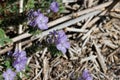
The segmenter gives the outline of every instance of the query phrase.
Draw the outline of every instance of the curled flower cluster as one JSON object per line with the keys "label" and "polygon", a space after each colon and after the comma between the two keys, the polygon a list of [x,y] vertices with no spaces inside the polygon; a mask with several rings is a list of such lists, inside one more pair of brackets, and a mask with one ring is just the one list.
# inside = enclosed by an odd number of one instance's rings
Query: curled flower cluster
{"label": "curled flower cluster", "polygon": [[54,2],[51,3],[50,8],[53,12],[58,12],[59,10],[59,4],[58,3],[54,1]]}
{"label": "curled flower cluster", "polygon": [[15,59],[14,63],[13,61],[13,67],[17,70],[15,71],[19,72],[25,69],[25,68],[27,61],[26,53],[27,52],[23,51],[16,50],[13,55]]}
{"label": "curled flower cluster", "polygon": [[93,79],[88,70],[86,69],[85,69],[82,74],[82,78],[81,76],[78,80],[93,80]]}
{"label": "curled flower cluster", "polygon": [[[24,51],[15,50],[15,51],[12,56],[14,57],[13,67],[16,69],[16,72],[20,72],[20,71],[24,70],[27,62],[26,52]],[[3,76],[5,80],[14,80],[14,79],[16,75],[16,73],[10,69],[7,69],[6,72],[4,72],[2,76]],[[10,52],[9,55],[11,54]]]}
{"label": "curled flower cluster", "polygon": [[[48,24],[47,26],[48,21],[48,17],[44,16],[45,15],[41,13],[40,10],[34,11],[33,9],[31,10],[27,13],[27,17],[29,21],[28,24],[30,26],[36,27],[36,25],[39,29],[44,30],[48,29]],[[57,2],[53,1],[50,5],[50,9],[48,11],[49,14],[50,10],[56,13],[57,12],[59,11],[59,6]]]}
{"label": "curled flower cluster", "polygon": [[34,27],[38,26],[39,29],[43,30],[48,29],[48,24],[47,26],[48,21],[48,17],[45,16],[41,13],[40,13],[39,9],[38,11],[30,10],[27,15],[27,17],[28,15],[29,25]]}
{"label": "curled flower cluster", "polygon": [[64,31],[62,30],[58,31],[56,31],[50,32],[50,36],[52,33],[53,38],[53,42],[52,39],[49,40],[50,44],[51,42],[55,44],[57,49],[60,50],[64,55],[69,47],[70,49],[70,44]]}
{"label": "curled flower cluster", "polygon": [[92,77],[87,69],[85,69],[82,75],[82,77],[86,80],[92,80]]}
{"label": "curled flower cluster", "polygon": [[3,76],[5,80],[14,80],[14,79],[16,75],[17,74],[10,69],[7,69],[6,72],[4,72],[2,76]]}

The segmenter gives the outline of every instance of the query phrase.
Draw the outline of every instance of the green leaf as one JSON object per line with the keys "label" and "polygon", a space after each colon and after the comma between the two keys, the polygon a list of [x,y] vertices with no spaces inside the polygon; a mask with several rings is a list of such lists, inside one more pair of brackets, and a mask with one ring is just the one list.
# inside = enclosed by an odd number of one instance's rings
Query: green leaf
{"label": "green leaf", "polygon": [[0,45],[3,46],[4,46],[4,42],[0,40]]}
{"label": "green leaf", "polygon": [[5,34],[4,30],[0,29],[0,38],[5,38]]}
{"label": "green leaf", "polygon": [[5,42],[12,42],[11,38],[10,40],[9,37],[7,37],[3,39]]}
{"label": "green leaf", "polygon": [[5,61],[5,65],[7,68],[11,68],[10,63],[10,61]]}
{"label": "green leaf", "polygon": [[34,5],[35,1],[33,0],[28,0],[27,4],[26,5],[27,10],[29,10],[35,7]]}
{"label": "green leaf", "polygon": [[30,71],[30,68],[27,64],[25,68],[26,71]]}
{"label": "green leaf", "polygon": [[2,75],[0,75],[0,80],[4,80]]}
{"label": "green leaf", "polygon": [[57,0],[57,1],[59,4],[59,13],[63,12],[65,9],[64,4],[63,6],[62,0]]}
{"label": "green leaf", "polygon": [[7,37],[4,31],[5,30],[0,29],[0,45],[3,46],[4,46],[5,43],[9,43],[13,41],[10,39],[8,38],[10,37]]}

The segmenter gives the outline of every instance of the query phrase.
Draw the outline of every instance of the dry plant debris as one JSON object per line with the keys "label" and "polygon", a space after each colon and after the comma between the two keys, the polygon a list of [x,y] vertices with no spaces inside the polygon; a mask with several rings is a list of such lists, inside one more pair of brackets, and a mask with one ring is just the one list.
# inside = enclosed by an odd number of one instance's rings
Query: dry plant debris
{"label": "dry plant debris", "polygon": [[[102,0],[104,1],[98,0],[62,0],[65,5],[66,9],[63,13],[64,16],[55,20],[56,21],[52,21],[48,24],[50,28],[48,31],[44,31],[41,35],[34,36],[31,38],[31,35],[27,33],[25,33],[21,35],[14,38],[13,37],[13,42],[19,41],[27,37],[31,39],[20,42],[23,47],[23,49],[28,48],[36,41],[36,39],[41,42],[44,42],[43,38],[45,38],[49,31],[51,31],[55,29],[64,29],[68,36],[71,44],[71,46],[66,55],[54,57],[51,54],[51,52],[49,52],[47,47],[46,47],[42,50],[35,52],[29,54],[31,54],[28,60],[28,65],[30,66],[30,70],[29,74],[30,76],[28,80],[77,80],[77,79],[81,74],[82,76],[82,71],[87,68],[90,72],[94,80],[120,80],[120,1],[118,0],[113,1],[111,0]],[[1,49],[0,54],[4,53],[12,49],[13,48],[12,44],[9,46],[7,46],[3,49]],[[4,68],[0,66],[0,71]],[[0,58],[0,62],[2,62],[2,58]],[[82,3],[84,4],[79,4]],[[39,40],[37,39],[40,38]],[[27,79],[22,79],[25,80]]]}

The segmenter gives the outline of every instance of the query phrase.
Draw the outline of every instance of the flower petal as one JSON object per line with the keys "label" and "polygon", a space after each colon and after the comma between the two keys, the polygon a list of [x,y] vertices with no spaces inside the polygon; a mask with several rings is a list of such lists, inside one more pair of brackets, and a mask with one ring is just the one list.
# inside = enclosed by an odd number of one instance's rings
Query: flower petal
{"label": "flower petal", "polygon": [[48,17],[44,16],[44,18],[42,20],[43,23],[48,23]]}
{"label": "flower petal", "polygon": [[64,42],[63,46],[68,49],[69,47],[70,49],[70,43],[68,42]]}
{"label": "flower petal", "polygon": [[58,50],[60,50],[64,55],[66,52],[66,48],[60,44],[59,44],[56,46]]}
{"label": "flower petal", "polygon": [[39,22],[38,27],[39,29],[43,30],[48,29],[48,28],[47,24],[43,24],[45,23],[41,24]]}

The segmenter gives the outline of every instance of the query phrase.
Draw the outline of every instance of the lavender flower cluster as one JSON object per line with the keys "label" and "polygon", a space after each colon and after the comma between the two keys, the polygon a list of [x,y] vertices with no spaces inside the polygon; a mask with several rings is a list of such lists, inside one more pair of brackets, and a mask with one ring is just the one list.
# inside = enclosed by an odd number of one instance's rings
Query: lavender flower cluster
{"label": "lavender flower cluster", "polygon": [[[27,15],[28,17],[29,22],[28,23],[29,26],[36,27],[37,26],[40,30],[44,30],[48,29],[48,24],[47,26],[48,21],[48,17],[41,13],[40,10],[34,11],[35,10],[30,10]],[[59,11],[59,4],[58,3],[54,1],[55,2],[52,2],[50,6],[50,10],[56,13],[57,12]]]}
{"label": "lavender flower cluster", "polygon": [[14,80],[14,79],[16,75],[17,74],[10,69],[7,69],[7,71],[3,73],[3,76],[5,80]]}
{"label": "lavender flower cluster", "polygon": [[3,76],[5,80],[14,80],[14,79],[16,75],[16,73],[17,72],[19,72],[24,70],[27,62],[26,52],[24,51],[15,50],[15,51],[12,56],[14,57],[13,67],[16,69],[16,72],[14,72],[14,70],[13,72],[11,68],[10,70],[10,68],[6,70],[7,71],[3,73]]}
{"label": "lavender flower cluster", "polygon": [[64,31],[62,30],[58,31],[49,32],[51,33],[49,34],[53,36],[50,40],[49,38],[49,43],[54,43],[55,44],[57,49],[60,50],[64,55],[69,47],[70,49],[70,44]]}
{"label": "lavender flower cluster", "polygon": [[58,3],[54,1],[54,2],[51,3],[50,8],[53,12],[58,12],[59,10],[59,4]]}
{"label": "lavender flower cluster", "polygon": [[29,25],[34,27],[38,26],[39,29],[43,30],[48,29],[48,24],[47,26],[48,21],[48,17],[44,16],[42,13],[41,14],[39,10],[35,11],[34,10],[30,10],[28,14]]}
{"label": "lavender flower cluster", "polygon": [[15,68],[17,72],[19,72],[25,69],[25,68],[27,61],[26,53],[27,52],[23,51],[16,50],[13,55],[15,59],[13,63],[13,67]]}
{"label": "lavender flower cluster", "polygon": [[78,80],[93,80],[93,79],[88,70],[86,69],[85,69],[82,74],[82,78],[81,76]]}

